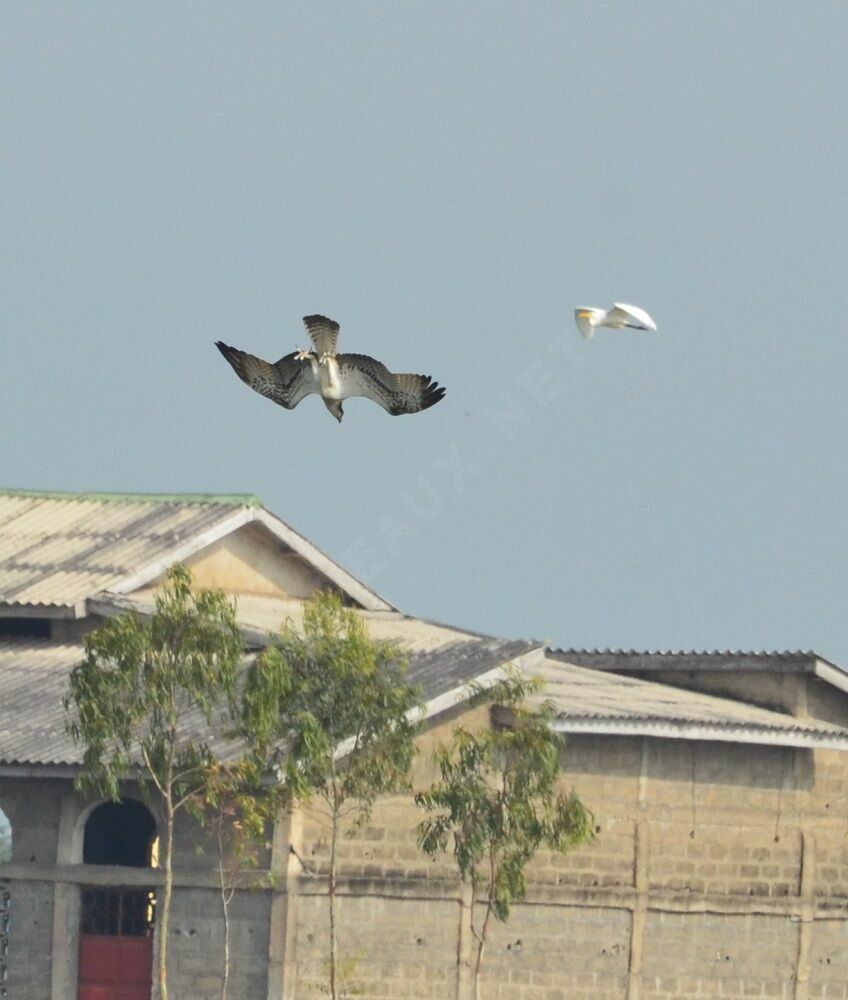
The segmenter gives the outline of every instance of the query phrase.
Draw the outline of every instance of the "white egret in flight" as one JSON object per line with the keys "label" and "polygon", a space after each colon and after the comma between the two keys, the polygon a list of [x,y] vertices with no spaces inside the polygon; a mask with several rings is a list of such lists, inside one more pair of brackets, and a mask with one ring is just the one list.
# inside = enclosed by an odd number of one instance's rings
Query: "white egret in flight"
{"label": "white egret in flight", "polygon": [[580,307],[575,310],[575,318],[577,327],[584,338],[589,339],[593,337],[597,328],[601,326],[617,329],[626,328],[656,331],[656,325],[647,312],[636,306],[620,303],[615,303],[612,309],[607,310],[591,307]]}

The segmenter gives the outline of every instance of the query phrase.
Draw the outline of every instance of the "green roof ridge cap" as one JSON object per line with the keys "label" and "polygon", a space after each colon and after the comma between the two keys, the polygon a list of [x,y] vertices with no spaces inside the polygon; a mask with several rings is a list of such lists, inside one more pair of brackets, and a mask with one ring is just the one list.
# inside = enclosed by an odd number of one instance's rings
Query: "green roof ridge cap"
{"label": "green roof ridge cap", "polygon": [[81,492],[50,490],[32,490],[0,487],[0,496],[4,495],[37,499],[37,498],[76,501],[128,503],[170,503],[224,505],[232,506],[263,507],[260,497],[252,494],[156,493]]}

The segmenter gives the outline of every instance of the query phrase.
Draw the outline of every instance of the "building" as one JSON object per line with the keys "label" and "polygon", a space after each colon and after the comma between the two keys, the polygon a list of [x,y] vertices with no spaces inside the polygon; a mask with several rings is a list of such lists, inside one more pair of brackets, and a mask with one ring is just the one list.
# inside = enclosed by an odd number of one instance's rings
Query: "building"
{"label": "building", "polygon": [[[596,817],[596,839],[564,858],[541,857],[534,863],[527,899],[492,935],[484,975],[485,1000],[620,1000],[719,997],[848,998],[848,673],[815,654],[653,654],[549,650],[536,642],[486,637],[403,614],[250,497],[73,495],[0,492],[0,981],[14,1000],[148,1000],[156,939],[154,897],[161,880],[153,861],[157,820],[131,785],[122,804],[86,800],[72,790],[80,753],[66,737],[61,702],[85,632],[128,608],[149,612],[156,587],[175,561],[191,566],[196,583],[233,594],[248,647],[256,648],[318,588],[333,588],[362,615],[374,636],[398,639],[410,650],[410,673],[423,687],[427,719],[414,779],[424,785],[433,775],[430,752],[457,724],[486,725],[489,709],[468,707],[468,682],[491,682],[509,664],[544,679],[557,711],[555,726],[568,735],[568,776]],[[368,825],[343,843],[340,945],[360,997],[462,998],[469,997],[470,945],[460,916],[467,900],[448,860],[433,863],[416,848],[417,812],[405,796],[383,800]],[[233,902],[231,996],[245,1000],[318,997],[325,978],[325,888],[326,830],[316,812],[302,811],[279,822],[255,886],[239,892]],[[203,835],[186,822],[179,832],[170,950],[173,994],[181,1000],[220,996],[222,920],[213,859],[196,849]]]}

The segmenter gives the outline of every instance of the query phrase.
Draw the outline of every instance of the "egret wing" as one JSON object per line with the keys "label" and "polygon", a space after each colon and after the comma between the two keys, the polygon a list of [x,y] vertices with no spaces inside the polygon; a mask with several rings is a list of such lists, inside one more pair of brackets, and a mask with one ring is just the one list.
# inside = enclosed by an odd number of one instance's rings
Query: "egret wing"
{"label": "egret wing", "polygon": [[656,325],[647,312],[639,307],[622,303],[615,303],[613,308],[607,315],[607,320],[613,320],[627,326],[634,326],[645,328],[656,331]]}

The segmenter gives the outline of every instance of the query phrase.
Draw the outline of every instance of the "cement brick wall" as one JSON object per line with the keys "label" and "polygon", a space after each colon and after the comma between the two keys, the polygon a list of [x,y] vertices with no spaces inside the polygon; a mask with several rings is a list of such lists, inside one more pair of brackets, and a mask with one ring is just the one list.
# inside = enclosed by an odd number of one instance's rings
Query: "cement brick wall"
{"label": "cement brick wall", "polygon": [[[216,870],[219,856],[215,827],[208,823],[204,825],[184,810],[175,817],[174,869],[184,872],[206,872]],[[266,844],[251,845],[249,858],[245,865],[246,874],[250,869],[260,870],[269,868],[270,852]],[[228,843],[225,837],[225,850]],[[269,841],[271,834],[269,830],[268,835]]]}
{"label": "cement brick wall", "polygon": [[661,670],[645,672],[633,672],[631,676],[646,680],[729,698],[795,715],[804,700],[804,689],[811,679],[791,673],[779,673],[767,674],[761,671],[739,670],[707,670],[699,669],[694,671],[670,670]]}
{"label": "cement brick wall", "polygon": [[571,907],[518,905],[507,924],[494,923],[484,959],[482,989],[485,1000],[553,1000],[561,997],[570,1000],[592,1000],[602,997],[614,1000],[626,998],[631,915],[624,910],[599,907]]}
{"label": "cement brick wall", "polygon": [[762,915],[703,914],[658,912],[648,914],[642,972],[642,999],[647,1000],[702,1000],[709,997],[760,997],[789,999],[794,997],[794,977],[798,946],[798,925],[785,917],[770,917]]}
{"label": "cement brick wall", "polygon": [[[50,1000],[51,982],[54,889],[51,881],[23,880],[12,877],[3,879],[11,897],[11,921],[7,961],[9,997],[18,1000]],[[54,781],[32,782],[0,777],[0,805],[12,828],[12,864],[38,867],[55,864],[58,836],[59,801],[62,784]]]}
{"label": "cement brick wall", "polygon": [[[542,852],[530,867],[527,903],[517,906],[509,924],[494,924],[484,968],[485,1000],[655,1000],[735,996],[848,999],[848,840],[848,756],[837,752],[685,741],[580,735],[568,739],[564,788],[575,787],[595,816],[596,839],[563,858]],[[460,889],[450,857],[431,862],[416,847],[416,826],[423,816],[406,795],[378,802],[368,823],[344,836],[339,844],[341,957],[345,974],[362,997],[454,1000],[458,954],[471,955],[471,941],[460,936]],[[326,978],[326,893],[329,827],[317,804],[306,810],[294,844],[305,870],[288,855],[288,839],[277,848],[277,887],[292,890],[288,897],[268,888],[240,893],[233,902],[232,996],[240,1000],[268,1000],[269,950],[275,953],[297,1000],[318,996]],[[0,804],[13,823],[15,856],[7,878],[15,896],[15,936],[27,958],[13,998],[50,1000],[53,883],[61,802],[69,787],[65,782],[1,779]],[[220,902],[213,884],[216,855],[205,834],[186,823],[180,826],[171,946],[174,989],[181,1000],[207,1000],[220,986],[221,932]],[[424,736],[414,779],[419,788],[435,778],[430,752],[458,721],[454,717]],[[69,866],[60,877],[84,885],[93,873]],[[466,725],[485,724],[485,711],[460,719]],[[286,899],[286,919],[272,918]],[[9,963],[15,976],[15,937]],[[118,870],[97,877],[126,877]]]}
{"label": "cement brick wall", "polygon": [[11,907],[12,917],[7,958],[8,974],[7,988],[10,1000],[50,1000],[51,990],[52,943],[53,925],[53,885],[46,882],[27,882],[16,880],[9,880],[6,887],[11,894]]}
{"label": "cement brick wall", "polygon": [[[457,936],[459,905],[452,901],[389,898],[376,896],[360,898],[342,896],[339,900],[339,957],[342,974],[339,980],[361,1000],[384,1000],[388,998],[415,998],[419,1000],[445,1000],[455,995]],[[326,897],[316,895],[300,897],[296,950],[296,987],[298,999],[324,996],[328,977],[328,922]]]}
{"label": "cement brick wall", "polygon": [[[171,917],[169,968],[169,983],[172,994],[182,1000],[207,1000],[220,995],[223,973],[224,937],[220,895],[215,890],[178,888],[174,895]],[[245,892],[236,894],[230,906],[230,960],[229,995],[240,1000],[266,1000],[270,897],[267,892]]]}
{"label": "cement brick wall", "polygon": [[815,884],[815,895],[821,899],[829,899],[848,900],[848,841],[845,829],[819,829],[816,834],[816,848],[817,862]]}
{"label": "cement brick wall", "polygon": [[68,786],[63,782],[47,780],[37,782],[15,778],[0,778],[0,805],[12,828],[12,861],[30,864],[52,864],[56,862],[61,794]]}
{"label": "cement brick wall", "polygon": [[810,998],[828,998],[828,1000],[848,1000],[848,923],[844,920],[836,921],[818,921],[815,926],[811,952],[811,971],[809,993]]}
{"label": "cement brick wall", "polygon": [[542,850],[527,868],[528,882],[544,885],[576,886],[588,889],[595,888],[632,888],[634,883],[635,847],[635,822],[628,818],[595,816],[595,839],[574,849],[564,856]]}
{"label": "cement brick wall", "polygon": [[666,823],[651,829],[651,860],[650,889],[701,894],[786,897],[799,895],[800,890],[801,868],[800,834],[796,831],[784,832],[777,843],[772,829],[762,827],[701,825],[689,830],[687,825]]}
{"label": "cement brick wall", "polygon": [[[835,752],[711,742],[581,736],[568,740],[566,788],[573,785],[595,814],[596,840],[562,858],[542,852],[530,867],[528,906],[518,907],[507,927],[495,925],[486,964],[489,996],[606,998],[610,997],[813,996],[829,966],[811,957],[809,976],[796,986],[800,954],[822,948],[819,919],[800,931],[814,886],[822,899],[837,901],[848,893],[848,846],[844,838],[846,760]],[[405,798],[379,803],[368,825],[341,842],[340,869],[350,892],[416,895],[440,884],[444,895],[458,897],[450,859],[428,864],[417,852],[414,829],[421,816]],[[314,872],[326,872],[328,830],[317,815],[305,818],[303,852]],[[379,907],[392,909],[391,925],[404,928],[413,913],[414,931],[424,938],[432,931],[425,906],[380,900]],[[298,942],[319,940],[314,909],[301,907]],[[720,912],[709,914],[690,911],[714,899]],[[627,972],[630,961],[639,974],[628,993]],[[571,953],[573,966],[562,959]]]}

